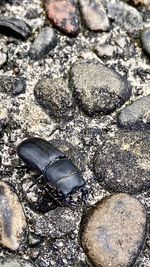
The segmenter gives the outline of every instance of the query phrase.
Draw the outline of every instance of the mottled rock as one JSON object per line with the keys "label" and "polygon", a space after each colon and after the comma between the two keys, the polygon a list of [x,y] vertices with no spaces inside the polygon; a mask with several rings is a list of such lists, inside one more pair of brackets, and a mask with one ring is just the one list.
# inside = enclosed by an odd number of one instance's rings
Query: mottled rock
{"label": "mottled rock", "polygon": [[69,120],[73,118],[73,101],[72,94],[69,89],[66,81],[60,78],[61,79],[55,79],[55,80],[48,78],[38,81],[38,82],[34,89],[34,93],[36,100],[44,109],[50,116],[55,118],[56,119],[60,119]]}
{"label": "mottled rock", "polygon": [[84,219],[85,221],[82,227],[81,238],[81,243],[84,250],[89,260],[93,263],[95,267],[107,267],[109,266],[114,267],[118,266],[123,267],[132,266],[139,254],[143,244],[145,234],[146,222],[146,212],[142,204],[135,198],[127,194],[120,193],[122,194],[116,194],[104,199],[96,204],[90,214]]}
{"label": "mottled rock", "polygon": [[55,47],[57,43],[56,41],[56,37],[52,28],[48,27],[44,28],[43,28],[35,39],[32,45],[31,46],[29,53],[30,57],[35,60],[39,60],[40,59],[45,55],[53,48]]}
{"label": "mottled rock", "polygon": [[91,62],[84,62],[80,61],[77,63],[75,63],[71,69],[71,73],[70,82],[76,98],[78,99],[79,103],[84,111],[91,116],[95,114],[108,114],[115,110],[119,107],[129,98],[131,94],[131,90],[129,85],[127,81],[120,75],[116,71],[105,66],[99,63]]}
{"label": "mottled rock", "polygon": [[150,56],[150,28],[147,28],[143,30],[141,34],[141,42],[143,50],[147,53],[148,56]]}
{"label": "mottled rock", "polygon": [[115,51],[115,47],[111,45],[103,44],[97,44],[96,46],[95,44],[94,50],[99,57],[105,57],[109,58],[113,57],[113,55]]}
{"label": "mottled rock", "polygon": [[77,228],[79,217],[77,212],[66,207],[58,207],[56,209],[46,213],[45,215],[41,215],[36,218],[34,225],[34,230],[36,234],[43,236],[47,236],[53,238],[59,238],[67,234],[68,234]]}
{"label": "mottled rock", "polygon": [[105,10],[101,2],[96,0],[90,1],[92,0],[80,0],[81,10],[87,26],[90,30],[99,31],[106,31],[109,27],[109,21]]}
{"label": "mottled rock", "polygon": [[140,192],[143,190],[149,190],[150,186],[150,137],[148,133],[144,132],[127,132],[121,131],[112,139],[108,140],[98,147],[93,159],[94,169],[95,174],[97,178],[103,187],[111,191],[133,193]]}
{"label": "mottled rock", "polygon": [[20,39],[25,40],[31,35],[31,27],[26,23],[22,20],[14,18],[2,17],[0,19],[0,33],[1,33],[7,36],[12,36]]}
{"label": "mottled rock", "polygon": [[115,21],[115,23],[122,27],[123,28],[129,33],[136,35],[141,28],[143,24],[143,19],[141,15],[136,8],[133,7],[121,1],[117,2],[119,3],[108,3],[108,16]]}
{"label": "mottled rock", "polygon": [[0,68],[6,63],[7,59],[7,55],[4,53],[0,52]]}
{"label": "mottled rock", "polygon": [[39,11],[37,10],[39,9],[29,8],[31,9],[27,10],[25,17],[30,20],[30,19],[34,19],[39,17],[40,15]]}
{"label": "mottled rock", "polygon": [[137,5],[142,4],[140,5],[144,5],[149,8],[150,8],[150,0],[133,0],[134,4]]}
{"label": "mottled rock", "polygon": [[7,108],[4,106],[6,105],[1,102],[0,109],[0,137],[1,139],[4,133],[4,130],[7,125],[9,121],[9,112]]}
{"label": "mottled rock", "polygon": [[26,224],[25,216],[21,205],[16,194],[12,191],[8,185],[3,182],[0,182],[0,223],[1,227],[0,240],[0,244],[12,250],[14,250],[18,249],[21,241],[21,237],[23,234]]}
{"label": "mottled rock", "polygon": [[29,261],[20,259],[16,259],[9,257],[6,258],[5,256],[5,259],[0,259],[0,267],[33,267],[36,265],[31,264]]}
{"label": "mottled rock", "polygon": [[8,94],[12,96],[15,96],[21,93],[24,93],[26,88],[26,83],[24,79],[25,78],[21,78],[19,79],[12,76],[10,76],[0,75],[0,93]]}
{"label": "mottled rock", "polygon": [[119,125],[122,127],[126,127],[132,129],[150,129],[150,94],[149,96],[145,96],[140,98],[134,102],[130,105],[126,107],[122,110],[118,116]]}
{"label": "mottled rock", "polygon": [[54,25],[56,27],[61,31],[68,35],[72,35],[73,36],[78,34],[80,29],[79,20],[76,7],[74,1],[70,0],[45,0],[45,4],[47,13],[47,15],[50,20]]}

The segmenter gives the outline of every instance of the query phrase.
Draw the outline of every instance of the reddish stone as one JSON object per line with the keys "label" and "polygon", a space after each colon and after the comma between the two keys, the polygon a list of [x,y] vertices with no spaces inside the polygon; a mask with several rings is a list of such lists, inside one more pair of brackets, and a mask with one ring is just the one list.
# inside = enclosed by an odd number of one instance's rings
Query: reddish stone
{"label": "reddish stone", "polygon": [[44,0],[45,2],[46,9],[48,18],[49,18],[52,23],[63,32],[69,35],[77,35],[79,31],[80,27],[79,26],[79,19],[77,14],[77,10],[75,5],[72,0]]}

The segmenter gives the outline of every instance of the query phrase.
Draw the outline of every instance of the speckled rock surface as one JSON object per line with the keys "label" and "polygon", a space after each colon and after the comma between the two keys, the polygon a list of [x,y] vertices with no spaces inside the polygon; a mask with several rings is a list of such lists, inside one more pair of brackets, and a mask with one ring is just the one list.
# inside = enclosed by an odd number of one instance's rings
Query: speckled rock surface
{"label": "speckled rock surface", "polygon": [[19,79],[16,78],[12,76],[0,76],[0,93],[4,93],[10,95],[15,95],[25,92],[26,84],[25,80],[23,78]]}
{"label": "speckled rock surface", "polygon": [[37,101],[51,117],[58,119],[62,118],[63,119],[67,120],[72,118],[73,116],[73,111],[72,113],[73,105],[73,99],[72,94],[65,80],[61,79],[54,79],[56,80],[48,79],[44,79],[40,81],[39,81],[35,87],[34,90],[34,94]]}
{"label": "speckled rock surface", "polygon": [[146,223],[146,213],[144,208],[140,202],[136,199],[127,194],[116,194],[112,196],[103,200],[97,204],[91,213],[89,217],[87,215],[87,221],[83,227],[81,235],[81,242],[82,246],[90,260],[94,265],[96,267],[100,266],[105,267],[111,266],[112,267],[121,266],[123,267],[132,266],[136,259],[141,249],[142,244],[144,240]]}
{"label": "speckled rock surface", "polygon": [[107,189],[117,192],[127,192],[131,193],[140,191],[144,190],[149,190],[150,186],[150,170],[149,166],[150,162],[150,140],[149,133],[137,132],[125,132],[121,131],[118,135],[102,144],[97,150],[95,155],[93,159],[95,174]]}
{"label": "speckled rock surface", "polygon": [[123,109],[119,115],[118,116],[118,120],[119,124],[121,127],[125,127],[131,129],[150,129],[150,94],[149,96],[145,96],[141,98],[138,99],[130,105]]}
{"label": "speckled rock surface", "polygon": [[101,113],[108,114],[110,113],[119,107],[130,97],[131,93],[131,89],[127,81],[117,73],[115,71],[108,68],[106,66],[99,63],[87,62],[79,62],[74,64],[71,70],[70,78],[70,82],[73,88],[74,94],[78,100],[80,104],[82,109],[88,114],[92,116],[92,115]]}
{"label": "speckled rock surface", "polygon": [[0,266],[3,267],[36,267],[36,266],[32,264],[28,261],[27,261],[20,259],[15,259],[8,257],[7,259],[3,260],[0,258]]}

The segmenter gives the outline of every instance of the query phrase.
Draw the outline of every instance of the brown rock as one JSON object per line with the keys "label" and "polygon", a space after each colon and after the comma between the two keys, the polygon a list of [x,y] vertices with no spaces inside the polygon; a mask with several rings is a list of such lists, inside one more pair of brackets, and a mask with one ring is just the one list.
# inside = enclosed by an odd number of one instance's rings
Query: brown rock
{"label": "brown rock", "polygon": [[71,0],[45,0],[45,4],[48,18],[49,18],[52,23],[63,32],[69,35],[74,35],[78,34],[79,30],[79,19],[77,14],[77,10],[73,1]]}
{"label": "brown rock", "polygon": [[141,203],[135,198],[127,194],[121,193],[109,197],[98,203],[94,209],[90,214],[87,222],[83,225],[81,240],[83,248],[88,257],[95,267],[124,267],[131,266],[134,262],[138,256],[142,246],[145,234],[146,218],[145,210]]}
{"label": "brown rock", "polygon": [[14,250],[18,249],[20,242],[21,236],[26,225],[25,216],[21,205],[19,202],[18,198],[15,193],[13,193],[8,185],[3,182],[0,182],[0,244],[12,250]]}

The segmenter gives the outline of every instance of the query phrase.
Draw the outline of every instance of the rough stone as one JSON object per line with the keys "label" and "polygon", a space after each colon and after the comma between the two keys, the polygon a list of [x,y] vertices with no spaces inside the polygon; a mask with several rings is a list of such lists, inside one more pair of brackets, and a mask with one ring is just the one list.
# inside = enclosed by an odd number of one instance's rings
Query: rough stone
{"label": "rough stone", "polygon": [[0,21],[0,33],[1,33],[7,36],[12,36],[20,39],[25,40],[31,35],[31,27],[26,23],[22,20],[14,18],[10,18],[4,17],[1,16]]}
{"label": "rough stone", "polygon": [[56,119],[60,119],[69,120],[73,118],[73,101],[72,94],[67,85],[66,81],[60,78],[61,79],[55,79],[55,80],[48,78],[44,79],[43,79],[38,82],[34,89],[34,93],[36,101],[41,105],[48,114]]}
{"label": "rough stone", "polygon": [[7,55],[5,53],[1,53],[0,51],[0,68],[6,63],[7,59]]}
{"label": "rough stone", "polygon": [[87,217],[82,227],[81,238],[81,243],[83,248],[89,259],[94,265],[96,267],[107,267],[109,266],[114,267],[119,266],[123,267],[132,266],[139,254],[143,244],[145,234],[146,222],[146,212],[143,205],[135,198],[127,194],[119,193],[121,194],[116,194],[104,199],[96,204],[91,212]]}
{"label": "rough stone", "polygon": [[30,19],[34,19],[39,17],[40,15],[39,11],[38,10],[38,9],[29,8],[31,9],[27,10],[25,17],[30,20]]}
{"label": "rough stone", "polygon": [[94,49],[96,53],[100,58],[103,57],[109,58],[113,57],[115,50],[114,46],[105,44],[98,44],[96,45],[95,45]]}
{"label": "rough stone", "polygon": [[50,20],[54,25],[56,27],[63,32],[68,35],[72,35],[73,36],[78,34],[80,29],[79,20],[76,7],[74,1],[70,0],[45,0],[45,4],[47,13],[47,15]]}
{"label": "rough stone", "polygon": [[6,258],[5,256],[5,259],[1,259],[0,257],[0,267],[35,267],[33,266],[37,267],[29,262],[30,261],[20,259],[16,259],[9,257]]}
{"label": "rough stone", "polygon": [[26,226],[26,222],[24,213],[21,205],[16,194],[14,193],[13,192],[7,184],[3,182],[0,182],[0,204],[1,202],[0,209],[0,223],[1,227],[0,240],[0,244],[5,247],[10,248],[8,249],[14,250],[18,249],[20,244],[23,233]]}
{"label": "rough stone", "polygon": [[147,28],[143,30],[141,34],[141,42],[143,49],[147,54],[150,58],[150,28]]}
{"label": "rough stone", "polygon": [[44,28],[43,28],[35,39],[29,51],[29,54],[32,59],[37,60],[41,59],[42,57],[48,53],[51,49],[55,47],[57,43],[56,41],[56,37],[52,28],[48,27]]}
{"label": "rough stone", "polygon": [[87,26],[90,30],[99,31],[104,31],[108,30],[109,26],[109,21],[105,10],[101,2],[96,0],[90,1],[92,0],[80,0],[81,10]]}
{"label": "rough stone", "polygon": [[131,90],[129,85],[125,79],[115,71],[105,66],[100,63],[90,62],[84,62],[80,61],[77,63],[75,63],[71,69],[70,82],[75,96],[78,100],[82,108],[88,115],[92,116],[95,114],[108,114],[115,110],[119,107],[129,98],[131,94]]}
{"label": "rough stone", "polygon": [[126,107],[122,110],[118,116],[118,121],[120,126],[132,129],[150,129],[150,95],[146,96],[145,96],[138,99],[130,105]]}
{"label": "rough stone", "polygon": [[9,113],[7,109],[3,103],[1,101],[0,110],[0,137],[1,139],[4,133],[4,130],[9,121]]}
{"label": "rough stone", "polygon": [[110,191],[121,192],[134,193],[139,192],[143,190],[148,190],[150,187],[150,138],[149,133],[143,132],[128,132],[120,131],[115,137],[108,140],[101,145],[97,150],[95,154],[93,159],[94,169],[95,174],[97,178],[104,188],[106,188]]}
{"label": "rough stone", "polygon": [[123,28],[129,33],[136,36],[138,32],[142,27],[143,23],[143,20],[141,15],[136,8],[133,7],[121,1],[117,2],[119,3],[108,3],[107,9],[108,7],[108,16],[115,21],[115,23],[122,27]]}
{"label": "rough stone", "polygon": [[17,94],[23,93],[25,92],[26,84],[25,80],[22,78],[19,79],[12,76],[10,76],[0,75],[0,93],[8,94],[12,96],[19,95]]}

